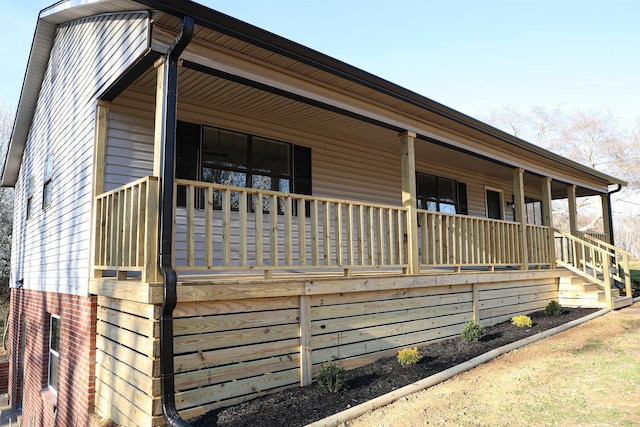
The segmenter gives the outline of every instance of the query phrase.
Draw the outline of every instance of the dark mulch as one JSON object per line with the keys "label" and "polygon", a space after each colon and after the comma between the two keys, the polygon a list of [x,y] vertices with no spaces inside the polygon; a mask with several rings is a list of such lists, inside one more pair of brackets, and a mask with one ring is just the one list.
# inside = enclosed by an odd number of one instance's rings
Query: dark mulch
{"label": "dark mulch", "polygon": [[486,328],[486,334],[479,343],[464,344],[459,337],[436,342],[420,349],[423,358],[418,364],[407,368],[402,368],[394,357],[383,358],[369,365],[347,371],[350,389],[340,393],[324,393],[314,385],[289,389],[262,397],[231,407],[211,412],[196,420],[191,421],[195,427],[270,426],[302,426],[326,417],[457,365],[494,349],[591,314],[597,309],[571,309],[565,308],[560,316],[546,316],[543,311],[530,314],[533,324],[532,328],[517,328],[508,321]]}

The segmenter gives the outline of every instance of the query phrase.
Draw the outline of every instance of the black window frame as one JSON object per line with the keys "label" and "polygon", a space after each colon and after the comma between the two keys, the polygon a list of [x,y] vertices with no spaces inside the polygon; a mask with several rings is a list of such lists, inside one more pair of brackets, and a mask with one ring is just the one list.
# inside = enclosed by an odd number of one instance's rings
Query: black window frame
{"label": "black window frame", "polygon": [[[274,191],[311,195],[312,191],[311,171],[312,165],[310,148],[284,141],[259,135],[236,131],[206,124],[197,124],[178,120],[175,176],[179,179],[186,179],[203,182],[216,182],[204,179],[204,168],[244,174],[244,185],[235,185],[247,188],[265,188],[254,186],[254,177],[260,176],[271,178],[271,184],[269,190]],[[205,164],[205,130],[219,132],[232,133],[234,141],[237,134],[246,140],[246,149],[244,164],[234,165],[228,165],[212,162]],[[255,148],[259,141],[269,143],[273,146],[287,146],[288,156],[287,173],[268,172],[254,167]],[[186,192],[184,187],[178,187],[177,204],[182,207],[186,206]],[[196,208],[204,208],[204,195],[199,193],[196,197]],[[281,185],[283,180],[289,182],[285,185],[289,190],[283,191]],[[248,211],[254,211],[253,203],[248,203]],[[219,210],[222,206],[214,201],[214,209]],[[282,206],[278,210],[282,215]],[[231,209],[237,212],[237,206]]]}
{"label": "black window frame", "polygon": [[[453,179],[422,172],[416,172],[416,200],[417,208],[420,209],[446,213],[452,213],[441,210],[443,205],[454,206],[455,214],[468,215],[468,208],[466,184],[460,181]],[[454,190],[454,199],[452,204],[443,194],[443,188],[449,183]],[[435,192],[429,191],[427,181],[432,181],[432,188]],[[435,209],[429,209],[429,204],[435,204]]]}
{"label": "black window frame", "polygon": [[60,337],[61,319],[59,315],[49,313],[49,333],[48,354],[49,358],[47,366],[47,388],[55,394],[57,395],[59,384],[60,352]]}
{"label": "black window frame", "polygon": [[52,195],[53,175],[54,159],[51,153],[45,160],[43,175],[44,175],[42,189],[42,209],[44,210],[49,207],[52,203]]}

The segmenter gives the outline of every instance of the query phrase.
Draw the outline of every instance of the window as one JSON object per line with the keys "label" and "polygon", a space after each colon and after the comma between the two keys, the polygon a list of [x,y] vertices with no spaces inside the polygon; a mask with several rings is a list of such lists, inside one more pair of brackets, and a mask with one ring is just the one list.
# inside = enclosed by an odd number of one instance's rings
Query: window
{"label": "window", "polygon": [[543,225],[542,208],[542,202],[536,199],[525,197],[525,216],[527,224],[539,225]]}
{"label": "window", "polygon": [[486,212],[487,218],[500,220],[504,219],[503,200],[503,194],[502,190],[499,190],[487,188],[485,189],[486,201]]}
{"label": "window", "polygon": [[56,393],[58,389],[58,381],[59,363],[60,357],[59,353],[60,331],[60,317],[55,315],[50,315],[49,353],[48,378],[48,388]]}
{"label": "window", "polygon": [[416,175],[416,185],[417,205],[418,209],[422,209],[447,213],[456,213],[466,215],[468,214],[466,188],[466,184],[459,182],[455,180],[418,172]]}
{"label": "window", "polygon": [[43,209],[47,208],[51,203],[52,194],[51,193],[53,169],[53,156],[49,155],[45,162],[44,172],[43,191]]}
{"label": "window", "polygon": [[35,190],[35,185],[33,177],[30,177],[28,181],[27,190],[27,195],[26,216],[26,220],[30,219],[33,211],[33,197]]}
{"label": "window", "polygon": [[[311,149],[267,138],[205,125],[200,125],[179,121],[177,127],[176,178],[196,180],[226,185],[305,194],[311,194]],[[177,196],[179,206],[185,206],[186,200],[185,188],[179,188]],[[216,192],[214,202],[214,209],[221,209],[221,195]],[[233,194],[231,204],[237,210],[237,194]]]}

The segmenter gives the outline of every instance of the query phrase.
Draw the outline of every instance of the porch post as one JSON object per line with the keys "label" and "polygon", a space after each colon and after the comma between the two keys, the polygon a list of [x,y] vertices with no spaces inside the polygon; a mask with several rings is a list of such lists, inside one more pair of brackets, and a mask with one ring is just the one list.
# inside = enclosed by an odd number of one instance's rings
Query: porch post
{"label": "porch post", "polygon": [[578,231],[577,220],[577,213],[576,190],[576,185],[568,185],[567,188],[568,205],[569,213],[570,230],[570,234],[576,236]]}
{"label": "porch post", "polygon": [[165,71],[165,57],[161,56],[155,63],[157,84],[156,85],[155,120],[154,139],[154,151],[153,172],[153,176],[159,177],[161,173],[161,160],[163,148],[162,145],[163,121],[164,89]]}
{"label": "porch post", "polygon": [[541,178],[542,190],[542,204],[543,224],[549,227],[549,235],[548,239],[549,251],[549,260],[551,268],[555,268],[555,262],[556,258],[555,253],[555,243],[554,238],[552,208],[552,193],[551,186],[552,178],[548,177]]}
{"label": "porch post", "polygon": [[96,197],[104,192],[104,188],[106,152],[107,126],[110,106],[109,101],[98,100],[96,107],[95,128],[94,141],[92,191],[92,222],[90,242],[90,277],[94,278],[98,278],[102,277],[102,271],[94,269],[96,254],[96,244],[97,210]]}
{"label": "porch post", "polygon": [[527,228],[525,210],[524,181],[524,169],[520,168],[513,169],[514,199],[516,214],[516,222],[520,222],[520,229],[521,251],[522,256],[521,261],[521,269],[526,270],[528,269],[528,253],[527,232]]}
{"label": "porch post", "polygon": [[398,134],[401,142],[401,164],[402,186],[402,206],[408,210],[407,227],[407,251],[409,266],[409,274],[419,274],[418,239],[417,208],[416,191],[415,152],[414,146],[416,134],[410,131],[406,131]]}
{"label": "porch post", "polygon": [[610,197],[608,193],[604,193],[600,195],[601,201],[602,211],[603,225],[604,233],[609,237],[609,243],[613,245],[614,243],[612,229],[611,224],[612,226],[611,216]]}

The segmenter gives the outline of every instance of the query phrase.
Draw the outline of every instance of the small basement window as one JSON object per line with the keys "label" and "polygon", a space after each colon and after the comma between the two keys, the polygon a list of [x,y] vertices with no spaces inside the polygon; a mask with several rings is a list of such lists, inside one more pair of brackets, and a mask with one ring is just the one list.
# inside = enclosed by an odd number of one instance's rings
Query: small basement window
{"label": "small basement window", "polygon": [[28,181],[27,188],[27,197],[26,214],[26,218],[27,220],[31,218],[33,211],[33,196],[35,191],[35,187],[34,178],[30,177]]}
{"label": "small basement window", "polygon": [[60,317],[56,315],[51,314],[50,317],[49,351],[48,378],[48,389],[57,394],[58,386],[60,353],[59,355],[60,333]]}

